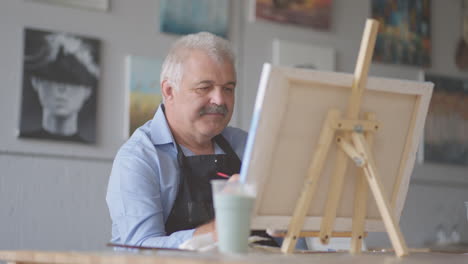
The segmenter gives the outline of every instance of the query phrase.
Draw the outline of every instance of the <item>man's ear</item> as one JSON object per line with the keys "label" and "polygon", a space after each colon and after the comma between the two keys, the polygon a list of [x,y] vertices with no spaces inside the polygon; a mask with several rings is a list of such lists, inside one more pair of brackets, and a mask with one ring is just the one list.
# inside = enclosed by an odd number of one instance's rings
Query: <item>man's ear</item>
{"label": "man's ear", "polygon": [[173,99],[175,90],[173,86],[172,86],[168,80],[163,80],[161,84],[161,88],[162,94],[164,98],[165,102],[171,101]]}

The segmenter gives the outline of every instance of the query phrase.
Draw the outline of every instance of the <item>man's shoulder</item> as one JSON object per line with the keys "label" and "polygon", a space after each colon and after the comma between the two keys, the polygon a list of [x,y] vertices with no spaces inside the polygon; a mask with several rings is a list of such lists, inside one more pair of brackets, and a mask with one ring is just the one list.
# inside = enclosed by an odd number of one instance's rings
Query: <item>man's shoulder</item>
{"label": "man's shoulder", "polygon": [[247,132],[239,128],[228,126],[223,130],[222,135],[225,137],[243,138],[246,138],[248,134],[247,133]]}
{"label": "man's shoulder", "polygon": [[237,154],[240,159],[244,158],[243,157],[244,152],[247,140],[247,132],[239,128],[231,127],[227,127],[223,130],[222,134],[225,139],[229,142],[231,146]]}
{"label": "man's shoulder", "polygon": [[146,156],[142,154],[148,153],[148,151],[155,151],[155,148],[152,142],[150,129],[151,127],[151,121],[148,122],[136,129],[130,137],[120,148],[118,152],[117,157],[126,156],[128,155],[131,156],[139,155]]}

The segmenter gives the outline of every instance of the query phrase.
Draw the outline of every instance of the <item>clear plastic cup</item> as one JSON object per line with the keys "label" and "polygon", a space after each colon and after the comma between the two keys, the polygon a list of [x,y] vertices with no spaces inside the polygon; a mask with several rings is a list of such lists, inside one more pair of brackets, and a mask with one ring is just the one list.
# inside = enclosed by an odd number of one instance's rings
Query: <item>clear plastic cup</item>
{"label": "clear plastic cup", "polygon": [[216,226],[218,239],[219,251],[223,253],[246,253],[248,250],[248,238],[250,234],[250,223],[252,210],[254,205],[255,195],[252,186],[247,184],[243,184],[237,181],[233,182],[225,180],[212,180],[211,182],[213,191]]}

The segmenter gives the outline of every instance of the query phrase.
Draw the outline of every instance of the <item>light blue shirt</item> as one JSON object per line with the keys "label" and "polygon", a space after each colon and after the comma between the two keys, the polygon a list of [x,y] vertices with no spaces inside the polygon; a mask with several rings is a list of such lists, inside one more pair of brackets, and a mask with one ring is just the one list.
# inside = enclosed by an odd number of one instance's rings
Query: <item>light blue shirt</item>
{"label": "light blue shirt", "polygon": [[[159,107],[153,119],[138,128],[125,144],[119,150],[114,161],[109,181],[106,199],[112,221],[112,243],[153,247],[177,247],[192,236],[194,229],[175,232],[167,236],[165,230],[165,222],[171,210],[177,194],[180,175],[180,171],[177,160],[177,148],[161,107]],[[238,156],[242,160],[245,145],[248,133],[240,129],[228,127],[221,132]],[[189,150],[181,146],[182,150],[187,157],[195,155]],[[215,143],[215,154],[222,154],[225,152]]]}

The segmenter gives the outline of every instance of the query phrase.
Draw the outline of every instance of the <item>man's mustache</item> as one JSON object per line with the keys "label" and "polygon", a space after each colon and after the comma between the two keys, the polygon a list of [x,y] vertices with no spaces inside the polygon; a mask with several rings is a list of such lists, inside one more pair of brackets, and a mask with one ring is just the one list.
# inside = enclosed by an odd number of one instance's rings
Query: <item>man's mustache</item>
{"label": "man's mustache", "polygon": [[227,115],[228,111],[227,106],[223,104],[224,105],[209,105],[201,109],[199,113],[200,116],[207,114],[222,114],[223,116]]}

